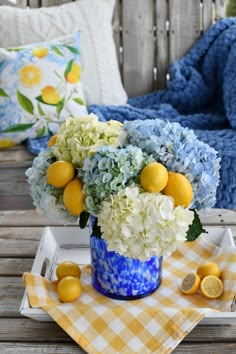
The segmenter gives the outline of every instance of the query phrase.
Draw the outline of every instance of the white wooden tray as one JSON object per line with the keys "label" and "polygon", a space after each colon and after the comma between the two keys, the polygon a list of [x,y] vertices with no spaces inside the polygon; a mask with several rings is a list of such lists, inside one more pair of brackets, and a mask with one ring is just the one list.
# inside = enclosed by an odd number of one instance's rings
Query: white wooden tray
{"label": "white wooden tray", "polygon": [[[45,227],[38,250],[32,268],[32,273],[40,274],[51,280],[56,279],[55,273],[56,265],[65,260],[71,260],[81,265],[90,264],[89,233],[88,227],[82,231],[79,227],[69,226],[65,226],[63,227]],[[220,247],[229,246],[235,246],[231,231],[230,229],[222,227],[204,227],[209,232],[203,235],[206,239]],[[209,311],[202,321],[201,320],[200,325],[213,324],[222,324],[226,325],[236,323],[236,311],[235,306],[232,306],[232,312],[219,312]],[[40,321],[53,321],[53,319],[43,310],[39,308],[31,308],[28,299],[26,292],[25,291],[20,308],[20,313],[25,316]]]}

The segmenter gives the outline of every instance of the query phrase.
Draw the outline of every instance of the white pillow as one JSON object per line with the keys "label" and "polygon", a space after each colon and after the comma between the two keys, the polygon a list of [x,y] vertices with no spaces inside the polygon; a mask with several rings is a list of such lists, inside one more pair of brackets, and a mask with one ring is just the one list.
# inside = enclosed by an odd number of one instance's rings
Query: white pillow
{"label": "white pillow", "polygon": [[45,8],[33,9],[23,9],[6,6],[0,6],[0,46],[5,48],[51,40],[64,35],[70,34],[77,31],[81,31],[81,59],[83,88],[87,104],[102,104],[121,105],[127,103],[127,95],[122,85],[121,79],[119,71],[112,29],[112,18],[115,4],[115,0],[82,0],[62,5]]}

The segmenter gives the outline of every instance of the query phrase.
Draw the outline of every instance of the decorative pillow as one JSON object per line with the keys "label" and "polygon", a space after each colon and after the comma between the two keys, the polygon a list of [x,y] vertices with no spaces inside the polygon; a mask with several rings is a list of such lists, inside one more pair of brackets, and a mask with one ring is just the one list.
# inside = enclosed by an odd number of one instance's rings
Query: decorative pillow
{"label": "decorative pillow", "polygon": [[23,47],[19,47],[8,49],[0,49],[0,141],[2,146],[5,146],[20,142],[27,138],[40,137],[49,134],[54,134],[58,129],[62,121],[71,116],[83,116],[87,114],[80,78],[80,33],[74,34],[62,37],[54,41],[34,44]]}
{"label": "decorative pillow", "polygon": [[81,30],[81,61],[84,93],[87,104],[98,104],[121,105],[127,103],[127,96],[122,85],[113,37],[112,22],[115,0],[82,0],[62,5],[45,8],[33,9],[25,9],[15,8],[8,6],[0,6],[0,46],[6,47],[22,45],[49,40]]}

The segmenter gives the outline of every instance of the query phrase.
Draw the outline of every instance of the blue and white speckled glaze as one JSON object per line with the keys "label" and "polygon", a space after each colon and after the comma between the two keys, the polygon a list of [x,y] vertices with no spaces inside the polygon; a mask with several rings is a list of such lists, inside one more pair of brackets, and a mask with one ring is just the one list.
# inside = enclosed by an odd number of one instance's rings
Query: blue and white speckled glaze
{"label": "blue and white speckled glaze", "polygon": [[91,252],[92,278],[92,284],[95,289],[106,296],[117,299],[126,300],[138,299],[146,296],[158,289],[161,283],[162,267],[162,257],[153,256],[150,260],[143,262],[136,259],[129,258],[112,251],[108,251],[106,241],[95,236],[91,236],[90,240]]}

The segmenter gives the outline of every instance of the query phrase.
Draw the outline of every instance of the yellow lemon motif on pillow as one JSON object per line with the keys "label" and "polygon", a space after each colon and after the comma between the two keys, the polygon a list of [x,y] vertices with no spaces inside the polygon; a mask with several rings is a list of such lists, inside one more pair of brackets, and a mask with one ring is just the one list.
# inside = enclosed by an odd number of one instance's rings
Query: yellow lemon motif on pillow
{"label": "yellow lemon motif on pillow", "polygon": [[58,92],[58,91],[55,87],[51,86],[47,86],[41,90],[41,95],[44,103],[55,105],[60,102],[61,98]]}
{"label": "yellow lemon motif on pillow", "polygon": [[80,71],[81,73],[80,65],[76,63],[73,63],[71,69],[71,71],[67,74],[66,78],[67,82],[72,83],[70,84],[74,84],[78,82],[80,78]]}
{"label": "yellow lemon motif on pillow", "polygon": [[42,77],[42,73],[40,68],[33,64],[29,64],[27,65],[26,65],[21,68],[19,73],[20,77],[20,83],[24,86],[28,88],[32,88],[37,86],[40,84]]}
{"label": "yellow lemon motif on pillow", "polygon": [[36,46],[38,47],[34,47],[32,51],[33,56],[34,56],[40,59],[46,56],[47,56],[48,52],[48,49],[46,47],[40,46]]}

